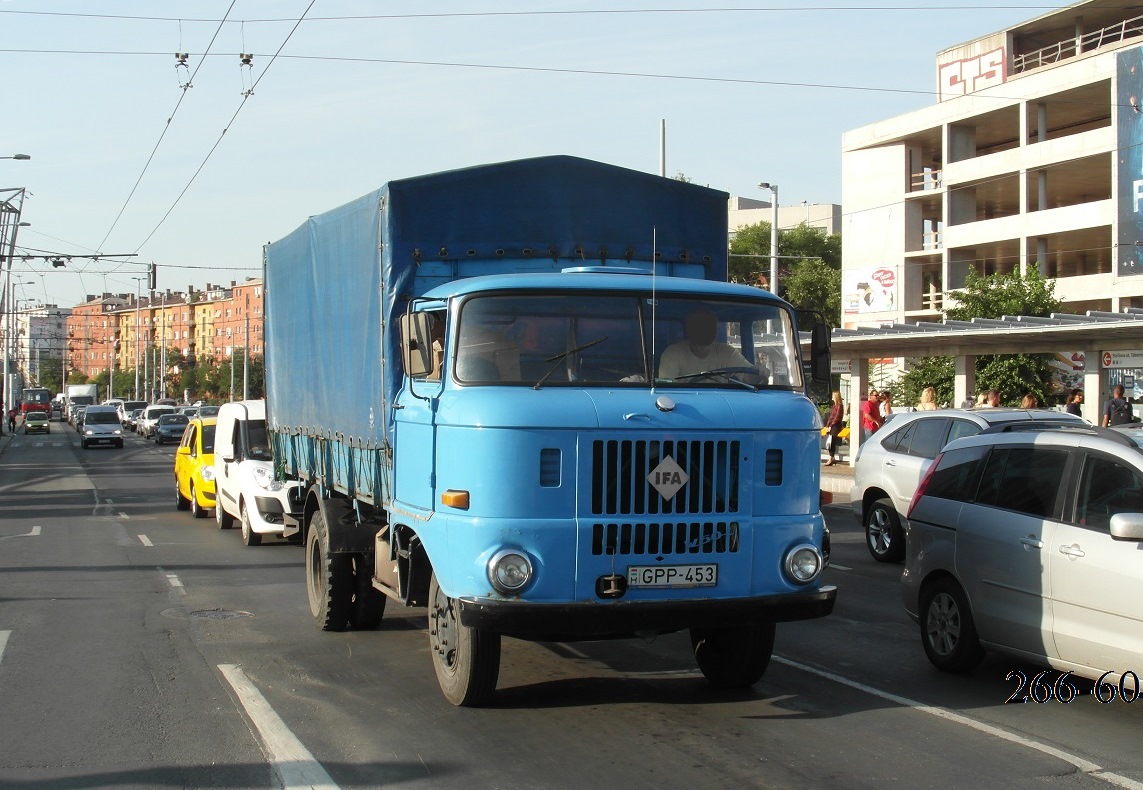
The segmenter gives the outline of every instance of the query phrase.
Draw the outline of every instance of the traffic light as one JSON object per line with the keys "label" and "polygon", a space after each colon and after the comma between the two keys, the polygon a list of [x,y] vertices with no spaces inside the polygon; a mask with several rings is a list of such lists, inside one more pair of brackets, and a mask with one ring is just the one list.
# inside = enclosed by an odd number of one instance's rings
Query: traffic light
{"label": "traffic light", "polygon": [[155,290],[157,286],[157,269],[156,264],[152,262],[149,265],[148,276],[149,290]]}

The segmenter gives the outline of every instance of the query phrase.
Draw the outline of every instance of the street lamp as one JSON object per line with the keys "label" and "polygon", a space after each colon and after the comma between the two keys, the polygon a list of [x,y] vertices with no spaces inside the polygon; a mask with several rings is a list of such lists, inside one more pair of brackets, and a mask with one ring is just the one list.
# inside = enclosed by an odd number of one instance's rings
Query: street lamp
{"label": "street lamp", "polygon": [[17,154],[10,156],[6,156],[0,157],[0,159],[25,160],[30,160],[31,156],[27,154]]}
{"label": "street lamp", "polygon": [[[5,266],[5,283],[0,298],[0,310],[4,312],[5,324],[5,334],[3,347],[2,371],[4,394],[4,411],[6,415],[14,406],[13,391],[9,375],[10,357],[10,348],[12,337],[12,300],[15,296],[12,292],[12,266],[18,228],[27,224],[21,222],[21,215],[25,194],[25,188],[0,189],[0,196],[7,194],[0,199],[0,258],[6,257]],[[6,256],[4,249],[7,244]]]}
{"label": "street lamp", "polygon": [[758,183],[758,188],[769,190],[772,194],[771,252],[769,287],[770,292],[777,295],[778,291],[778,279],[777,275],[778,269],[778,185],[767,182]]}

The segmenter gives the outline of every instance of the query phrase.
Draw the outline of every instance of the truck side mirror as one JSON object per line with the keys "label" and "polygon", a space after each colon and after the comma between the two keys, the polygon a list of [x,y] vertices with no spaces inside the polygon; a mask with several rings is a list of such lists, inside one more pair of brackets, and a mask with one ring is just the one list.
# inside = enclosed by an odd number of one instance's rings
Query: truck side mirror
{"label": "truck side mirror", "polygon": [[810,352],[811,374],[814,381],[822,383],[829,383],[831,376],[831,329],[828,324],[819,322],[813,325],[811,333],[811,348]]}
{"label": "truck side mirror", "polygon": [[403,362],[406,375],[412,377],[423,377],[432,370],[431,316],[427,312],[406,313],[401,317],[400,326]]}

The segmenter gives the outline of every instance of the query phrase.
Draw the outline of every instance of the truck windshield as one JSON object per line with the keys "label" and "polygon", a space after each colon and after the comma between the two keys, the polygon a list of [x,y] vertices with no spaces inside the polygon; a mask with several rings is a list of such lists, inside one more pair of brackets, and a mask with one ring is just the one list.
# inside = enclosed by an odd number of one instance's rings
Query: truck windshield
{"label": "truck windshield", "polygon": [[761,301],[673,296],[652,298],[647,294],[563,293],[557,294],[508,294],[471,297],[460,308],[453,373],[461,384],[500,384],[535,387],[562,386],[621,386],[646,387],[652,380],[657,387],[710,387],[744,389],[803,387],[791,314],[783,307]]}

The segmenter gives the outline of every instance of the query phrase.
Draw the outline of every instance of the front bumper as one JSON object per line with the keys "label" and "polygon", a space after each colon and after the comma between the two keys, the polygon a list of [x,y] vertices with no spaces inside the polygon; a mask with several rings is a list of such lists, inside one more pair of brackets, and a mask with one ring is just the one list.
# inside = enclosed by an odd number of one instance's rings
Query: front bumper
{"label": "front bumper", "polygon": [[692,627],[730,627],[753,621],[791,621],[823,617],[832,613],[837,591],[834,585],[825,585],[810,591],[741,599],[708,599],[689,601],[646,601],[562,604],[537,604],[519,601],[463,598],[458,601],[460,618],[463,625],[519,638],[543,641],[572,641],[623,637],[645,632],[668,633]]}

